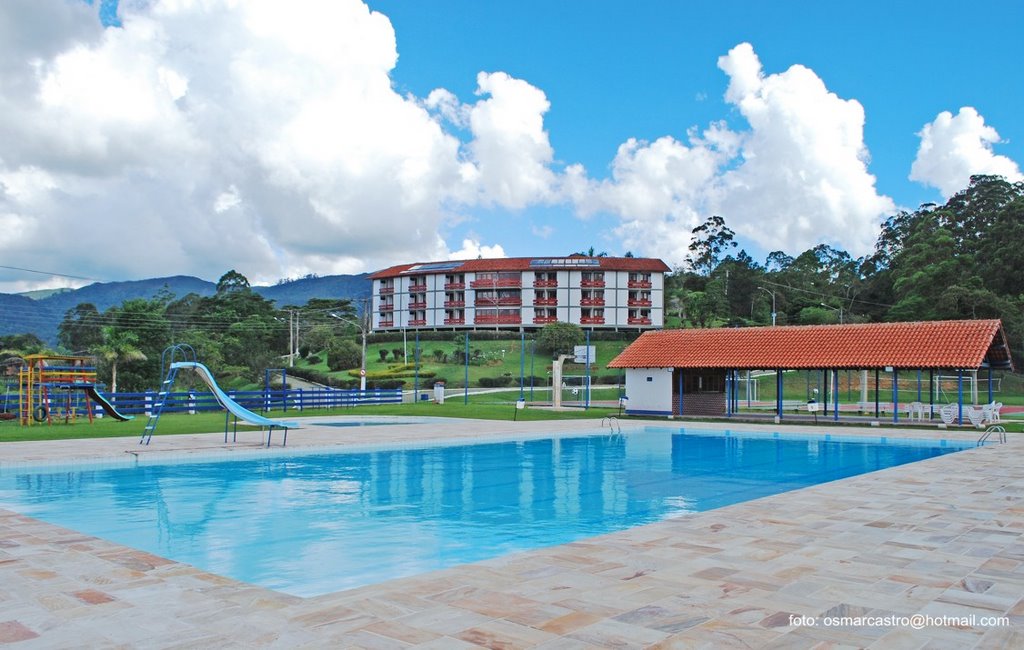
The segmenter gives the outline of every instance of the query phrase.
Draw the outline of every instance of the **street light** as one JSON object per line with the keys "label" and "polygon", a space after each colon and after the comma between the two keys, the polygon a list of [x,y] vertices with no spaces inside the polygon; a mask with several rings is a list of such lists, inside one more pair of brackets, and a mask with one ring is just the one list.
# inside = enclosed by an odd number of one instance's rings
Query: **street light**
{"label": "street light", "polygon": [[360,391],[366,391],[366,367],[367,337],[370,325],[368,305],[364,301],[363,310],[360,323],[339,315],[329,311],[330,316],[354,326],[358,328],[360,332],[362,341],[360,380]]}
{"label": "street light", "polygon": [[776,291],[767,289],[767,288],[759,286],[758,289],[766,292],[771,295],[772,301],[772,310],[771,314],[772,320],[772,327],[776,326],[776,318],[777,314],[776,309]]}
{"label": "street light", "polygon": [[823,307],[838,312],[839,316],[839,324],[843,324],[844,320],[843,319],[843,310],[842,305],[838,308],[833,307],[824,303],[818,303]]}

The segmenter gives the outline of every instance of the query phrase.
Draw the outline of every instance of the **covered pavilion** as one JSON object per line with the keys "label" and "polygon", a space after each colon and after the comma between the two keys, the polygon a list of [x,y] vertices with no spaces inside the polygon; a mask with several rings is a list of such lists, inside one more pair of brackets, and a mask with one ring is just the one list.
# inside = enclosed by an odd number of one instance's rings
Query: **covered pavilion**
{"label": "covered pavilion", "polygon": [[627,414],[672,416],[676,415],[731,416],[738,412],[741,371],[774,371],[776,385],[774,410],[777,419],[784,417],[783,372],[797,369],[825,373],[825,389],[820,401],[802,402],[803,410],[816,413],[819,407],[836,421],[840,418],[839,371],[861,371],[863,390],[869,372],[875,372],[874,408],[861,403],[878,418],[884,404],[879,401],[879,379],[881,372],[892,373],[892,397],[885,403],[894,423],[900,421],[899,373],[915,372],[918,379],[917,399],[920,404],[923,373],[928,372],[928,416],[934,412],[934,383],[937,371],[953,373],[957,382],[957,421],[964,422],[964,373],[988,371],[988,402],[993,401],[992,370],[1013,368],[1006,337],[1000,320],[965,320],[834,325],[663,330],[644,333],[608,365],[626,370]]}

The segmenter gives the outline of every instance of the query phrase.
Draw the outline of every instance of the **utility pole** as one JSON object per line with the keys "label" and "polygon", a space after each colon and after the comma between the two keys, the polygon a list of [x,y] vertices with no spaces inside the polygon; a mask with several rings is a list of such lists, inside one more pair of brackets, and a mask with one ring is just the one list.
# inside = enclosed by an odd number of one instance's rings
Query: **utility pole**
{"label": "utility pole", "polygon": [[776,290],[770,290],[764,287],[759,286],[758,289],[766,292],[771,295],[772,301],[772,309],[771,313],[772,323],[772,327],[776,326],[776,318],[777,314],[776,307]]}
{"label": "utility pole", "polygon": [[295,331],[294,327],[295,315],[294,310],[289,310],[289,367],[294,367]]}

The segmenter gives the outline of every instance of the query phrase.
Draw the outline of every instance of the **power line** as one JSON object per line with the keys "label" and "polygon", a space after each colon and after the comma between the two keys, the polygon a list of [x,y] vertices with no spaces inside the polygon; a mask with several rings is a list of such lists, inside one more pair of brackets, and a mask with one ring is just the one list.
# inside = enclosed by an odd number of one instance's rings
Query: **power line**
{"label": "power line", "polygon": [[62,277],[85,280],[100,281],[99,279],[90,277],[67,274],[56,272],[44,271],[19,267],[0,265],[0,268],[40,274],[45,275]]}

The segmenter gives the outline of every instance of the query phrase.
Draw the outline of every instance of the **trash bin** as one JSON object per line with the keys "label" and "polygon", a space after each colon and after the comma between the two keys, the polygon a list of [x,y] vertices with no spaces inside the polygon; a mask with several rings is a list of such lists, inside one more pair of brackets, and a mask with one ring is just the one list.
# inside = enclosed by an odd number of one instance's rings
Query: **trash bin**
{"label": "trash bin", "polygon": [[445,396],[445,383],[441,381],[437,381],[434,386],[434,401],[438,404],[444,404]]}

